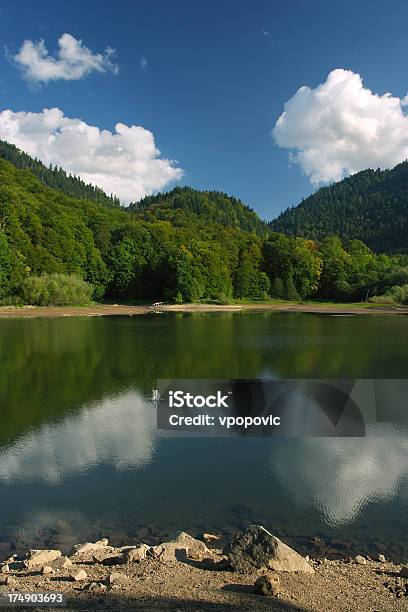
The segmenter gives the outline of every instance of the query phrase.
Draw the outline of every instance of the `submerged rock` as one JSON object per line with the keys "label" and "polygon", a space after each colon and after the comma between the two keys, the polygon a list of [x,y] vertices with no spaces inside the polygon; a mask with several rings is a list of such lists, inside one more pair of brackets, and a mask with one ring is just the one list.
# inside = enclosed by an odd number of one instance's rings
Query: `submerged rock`
{"label": "submerged rock", "polygon": [[256,592],[261,595],[266,596],[277,596],[281,592],[280,585],[280,581],[279,576],[275,573],[270,573],[268,574],[259,576],[256,580],[254,584]]}
{"label": "submerged rock", "polygon": [[277,571],[298,572],[314,573],[314,569],[309,564],[301,555],[274,536],[263,527],[259,525],[252,525],[245,530],[238,533],[226,549],[229,563],[234,570],[242,573],[251,572],[256,569],[267,568]]}

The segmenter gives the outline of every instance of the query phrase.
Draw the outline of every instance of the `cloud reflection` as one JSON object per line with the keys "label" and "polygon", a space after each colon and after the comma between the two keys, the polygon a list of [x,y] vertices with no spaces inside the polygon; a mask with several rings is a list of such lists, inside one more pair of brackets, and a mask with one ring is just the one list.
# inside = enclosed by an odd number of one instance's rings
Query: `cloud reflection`
{"label": "cloud reflection", "polygon": [[318,510],[327,524],[334,526],[344,525],[355,520],[365,506],[374,501],[387,501],[402,493],[400,489],[408,483],[408,439],[402,437],[401,432],[390,427],[376,425],[367,428],[368,438],[306,438],[288,443],[275,444],[272,451],[272,468],[274,473],[294,501],[305,508],[314,508]]}
{"label": "cloud reflection", "polygon": [[129,391],[117,396],[106,398],[96,404],[86,407],[81,413],[65,418],[61,421],[47,423],[23,436],[0,453],[0,482],[41,480],[55,484],[75,472],[83,472],[101,463],[108,463],[119,470],[144,466],[152,460],[156,435],[156,415],[152,404],[135,391]]}

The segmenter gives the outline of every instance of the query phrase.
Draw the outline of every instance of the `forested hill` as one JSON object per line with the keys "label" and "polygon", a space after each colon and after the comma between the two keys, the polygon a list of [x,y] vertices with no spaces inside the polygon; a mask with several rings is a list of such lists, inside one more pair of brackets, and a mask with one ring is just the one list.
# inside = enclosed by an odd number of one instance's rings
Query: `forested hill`
{"label": "forested hill", "polygon": [[119,207],[120,203],[119,199],[113,195],[109,196],[100,188],[84,182],[78,177],[68,174],[61,168],[56,166],[47,168],[41,161],[33,158],[19,149],[14,145],[0,140],[0,157],[10,162],[17,168],[30,170],[43,183],[47,186],[61,191],[65,194],[74,198],[92,200],[111,207]]}
{"label": "forested hill", "polygon": [[404,161],[391,170],[365,170],[330,186],[321,188],[317,192],[301,202],[297,207],[288,209],[269,225],[275,231],[282,232],[290,236],[302,236],[319,241],[328,236],[337,235],[343,240],[356,239],[362,240],[375,251],[393,253],[408,252],[408,162]]}
{"label": "forested hill", "polygon": [[28,169],[21,169],[0,157],[0,305],[25,303],[38,305],[83,303],[91,297],[116,301],[161,300],[176,302],[209,302],[228,303],[233,300],[302,299],[313,298],[355,301],[374,299],[396,303],[408,303],[408,256],[375,255],[364,243],[357,240],[342,242],[337,236],[317,242],[274,232],[240,201],[217,192],[198,192],[190,188],[177,188],[169,193],[147,198],[129,210],[112,207],[87,199],[75,199],[45,185]]}
{"label": "forested hill", "polygon": [[129,210],[135,213],[137,217],[146,221],[158,220],[171,222],[175,227],[189,227],[192,223],[202,225],[210,223],[216,223],[226,227],[264,234],[269,230],[266,223],[262,221],[254,211],[238,199],[217,191],[199,191],[189,187],[177,187],[169,192],[146,197],[139,202],[129,206]]}

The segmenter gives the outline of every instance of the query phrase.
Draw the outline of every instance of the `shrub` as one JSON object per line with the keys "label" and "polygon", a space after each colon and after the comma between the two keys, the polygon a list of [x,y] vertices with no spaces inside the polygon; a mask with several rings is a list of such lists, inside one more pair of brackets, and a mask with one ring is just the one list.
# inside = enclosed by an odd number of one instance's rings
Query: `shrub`
{"label": "shrub", "polygon": [[15,295],[14,295],[6,297],[0,298],[0,306],[19,306],[23,305],[23,301],[21,297],[22,296]]}
{"label": "shrub", "polygon": [[373,296],[368,300],[373,303],[392,304],[404,304],[408,303],[408,284],[400,286],[396,285],[387,290],[385,294],[378,296]]}
{"label": "shrub", "polygon": [[53,273],[39,276],[29,276],[23,282],[21,288],[21,292],[24,302],[34,305],[43,306],[57,306],[86,304],[91,301],[93,290],[93,286],[80,278],[79,276]]}
{"label": "shrub", "polygon": [[369,303],[380,304],[394,304],[396,303],[394,299],[391,295],[387,295],[383,294],[385,295],[373,296],[369,298]]}

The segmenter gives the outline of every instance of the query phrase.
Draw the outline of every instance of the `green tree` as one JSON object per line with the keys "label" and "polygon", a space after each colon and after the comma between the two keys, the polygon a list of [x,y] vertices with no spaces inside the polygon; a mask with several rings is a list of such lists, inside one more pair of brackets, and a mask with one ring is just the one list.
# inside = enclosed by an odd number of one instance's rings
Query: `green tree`
{"label": "green tree", "polygon": [[0,228],[0,300],[11,297],[17,293],[22,282],[27,275],[29,270],[25,263],[24,257],[19,253],[14,251],[9,244],[6,236]]}

